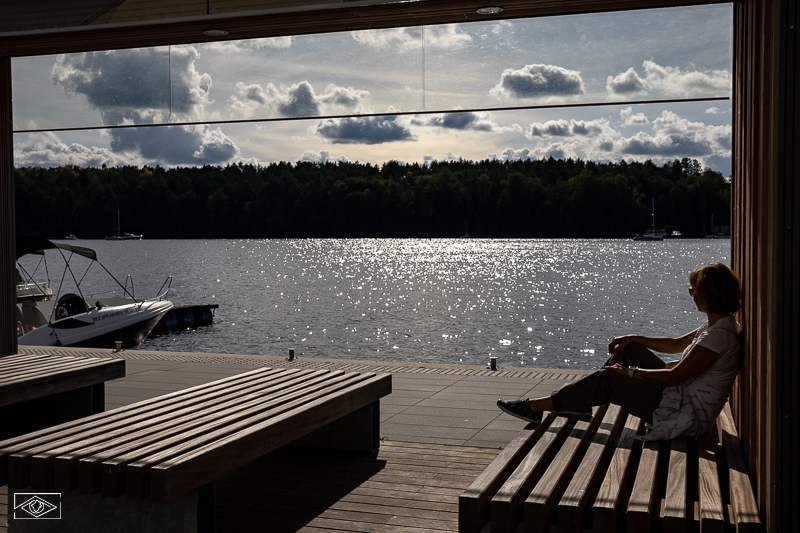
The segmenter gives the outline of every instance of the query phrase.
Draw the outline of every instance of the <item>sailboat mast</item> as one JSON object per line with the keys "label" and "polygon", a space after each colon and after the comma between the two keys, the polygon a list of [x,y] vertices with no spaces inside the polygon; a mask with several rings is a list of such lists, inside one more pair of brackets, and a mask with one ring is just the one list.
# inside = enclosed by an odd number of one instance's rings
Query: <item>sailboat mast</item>
{"label": "sailboat mast", "polygon": [[654,204],[654,200],[655,199],[651,198],[652,206],[652,218],[653,228],[653,232],[655,235],[655,230],[656,226],[655,223]]}

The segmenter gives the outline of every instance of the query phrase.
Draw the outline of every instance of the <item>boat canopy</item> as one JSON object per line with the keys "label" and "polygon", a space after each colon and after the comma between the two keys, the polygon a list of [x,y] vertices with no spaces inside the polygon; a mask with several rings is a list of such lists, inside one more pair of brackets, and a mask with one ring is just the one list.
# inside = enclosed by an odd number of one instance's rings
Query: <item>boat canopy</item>
{"label": "boat canopy", "polygon": [[56,248],[69,251],[97,262],[96,251],[85,247],[71,245],[67,244],[55,243],[43,238],[22,234],[16,234],[16,259],[28,254],[42,254],[44,250]]}

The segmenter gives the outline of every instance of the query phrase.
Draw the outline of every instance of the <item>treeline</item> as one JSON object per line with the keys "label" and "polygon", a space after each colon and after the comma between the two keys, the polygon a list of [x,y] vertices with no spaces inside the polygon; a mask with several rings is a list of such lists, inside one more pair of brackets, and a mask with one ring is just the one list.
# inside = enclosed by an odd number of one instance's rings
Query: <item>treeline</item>
{"label": "treeline", "polygon": [[381,166],[357,163],[276,163],[265,166],[232,164],[225,167],[179,168],[144,167],[90,168],[70,166],[55,168],[28,167],[15,169],[16,231],[57,239],[74,232],[79,238],[100,238],[117,232],[117,208],[121,213],[123,231],[156,238],[399,237],[456,237],[467,231],[475,237],[628,237],[651,226],[651,200],[655,201],[657,227],[681,231],[685,237],[702,237],[716,227],[730,224],[730,185],[720,173],[703,168],[696,160],[685,159],[660,166],[650,162],[597,163],[579,160],[550,160],[504,161],[491,160],[435,162],[427,166],[389,162]]}

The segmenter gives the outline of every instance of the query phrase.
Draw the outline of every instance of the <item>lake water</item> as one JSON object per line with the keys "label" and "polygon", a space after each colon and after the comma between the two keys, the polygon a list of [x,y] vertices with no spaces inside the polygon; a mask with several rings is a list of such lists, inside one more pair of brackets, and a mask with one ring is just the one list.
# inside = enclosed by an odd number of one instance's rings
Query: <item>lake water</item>
{"label": "lake water", "polygon": [[[465,364],[486,364],[490,356],[498,356],[498,365],[591,369],[605,362],[608,341],[615,335],[634,333],[675,336],[699,327],[705,317],[696,311],[687,289],[690,270],[711,260],[730,264],[730,240],[669,240],[662,242],[635,242],[628,240],[460,239],[368,239],[334,240],[282,240],[72,241],[95,250],[101,262],[121,280],[132,274],[137,298],[154,296],[167,276],[174,276],[169,299],[176,304],[219,304],[212,326],[147,339],[141,349],[246,354],[286,355],[291,347],[298,357]],[[110,287],[101,269],[92,266],[81,285],[99,291]],[[50,278],[55,292],[61,273],[54,255],[48,251]],[[87,262],[77,257],[75,274],[79,279]],[[36,262],[30,258],[23,264],[31,270]],[[41,265],[36,278],[44,278]]]}

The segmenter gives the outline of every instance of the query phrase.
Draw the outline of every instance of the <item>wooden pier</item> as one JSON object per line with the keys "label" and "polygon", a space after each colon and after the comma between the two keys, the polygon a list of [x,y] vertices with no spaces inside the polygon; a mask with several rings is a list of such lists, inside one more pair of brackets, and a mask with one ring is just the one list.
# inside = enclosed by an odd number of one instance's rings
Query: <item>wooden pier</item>
{"label": "wooden pier", "polygon": [[[106,409],[111,409],[261,367],[321,368],[392,373],[393,393],[381,401],[381,446],[378,453],[372,455],[299,448],[283,448],[217,480],[217,531],[323,532],[328,531],[397,532],[458,531],[458,495],[466,489],[526,423],[502,413],[494,406],[498,397],[521,397],[545,395],[587,372],[539,369],[499,368],[496,372],[484,367],[300,358],[288,362],[286,358],[135,350],[118,352],[96,349],[23,347],[22,353],[64,355],[93,358],[125,358],[127,377],[106,383]],[[8,513],[5,486],[0,497],[0,532],[5,533]]]}

